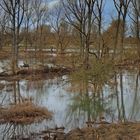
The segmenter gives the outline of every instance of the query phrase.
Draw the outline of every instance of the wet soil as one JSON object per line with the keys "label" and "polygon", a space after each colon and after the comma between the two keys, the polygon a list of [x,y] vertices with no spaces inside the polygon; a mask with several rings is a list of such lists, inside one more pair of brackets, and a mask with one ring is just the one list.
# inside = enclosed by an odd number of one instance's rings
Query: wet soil
{"label": "wet soil", "polygon": [[140,123],[132,123],[128,122],[130,123],[111,124],[102,124],[97,127],[92,127],[78,128],[72,130],[66,134],[61,133],[56,131],[56,133],[55,134],[52,130],[52,134],[47,132],[46,130],[46,135],[42,138],[45,140],[64,140],[140,140]]}
{"label": "wet soil", "polygon": [[134,67],[140,67],[140,59],[131,60],[129,59],[125,59],[121,61],[116,63],[115,65],[117,68],[130,69],[134,69]]}
{"label": "wet soil", "polygon": [[24,79],[29,80],[33,79],[31,80],[35,79],[34,80],[38,79],[42,79],[46,78],[44,79],[50,78],[48,79],[53,78],[56,76],[60,76],[68,74],[73,71],[71,68],[61,67],[53,67],[49,68],[47,67],[43,67],[41,68],[36,69],[28,68],[23,68],[19,70],[18,70],[16,74],[8,73],[6,72],[0,73],[0,80],[5,80],[10,81]]}
{"label": "wet soil", "polygon": [[136,123],[128,122],[129,123],[125,123],[113,124],[115,123],[109,124],[102,124],[97,127],[91,127],[77,128],[72,130],[67,133],[64,132],[64,128],[62,127],[58,128],[50,129],[45,130],[39,133],[35,133],[31,135],[32,136],[25,139],[32,140],[33,140],[37,138],[43,140],[140,140],[140,123]]}
{"label": "wet soil", "polygon": [[67,134],[66,135],[66,140],[139,140],[140,138],[140,124],[138,123],[127,123],[125,124],[114,124],[106,125],[108,124],[101,125],[97,128],[89,127],[80,129],[76,129],[71,131]]}

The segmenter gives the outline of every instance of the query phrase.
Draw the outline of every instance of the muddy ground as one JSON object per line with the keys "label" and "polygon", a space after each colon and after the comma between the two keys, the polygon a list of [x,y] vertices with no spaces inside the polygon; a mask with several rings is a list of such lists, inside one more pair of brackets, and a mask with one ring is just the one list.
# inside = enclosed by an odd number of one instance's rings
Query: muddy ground
{"label": "muddy ground", "polygon": [[49,134],[48,132],[50,131],[44,131],[44,135],[43,139],[46,140],[140,140],[140,123],[122,123],[118,124],[102,124],[95,128],[96,127],[92,127],[78,128],[72,130],[66,134],[59,130],[58,132],[57,129],[55,134],[54,131],[51,130]]}
{"label": "muddy ground", "polygon": [[88,128],[77,129],[73,130],[66,135],[66,139],[69,140],[140,140],[140,124],[138,123],[127,123],[125,124],[115,124],[105,125],[101,125],[97,128],[88,127]]}
{"label": "muddy ground", "polygon": [[[60,76],[70,74],[73,70],[74,69],[63,67],[50,67],[52,68],[47,67],[43,67],[41,68],[34,69],[30,68],[23,68],[18,70],[16,74],[12,74],[12,72],[8,73],[9,72],[4,72],[0,73],[0,80],[3,80],[10,81],[23,79],[30,80],[34,80],[38,79],[36,80],[43,79],[51,79],[57,76]],[[0,85],[0,90],[2,87],[2,85]]]}

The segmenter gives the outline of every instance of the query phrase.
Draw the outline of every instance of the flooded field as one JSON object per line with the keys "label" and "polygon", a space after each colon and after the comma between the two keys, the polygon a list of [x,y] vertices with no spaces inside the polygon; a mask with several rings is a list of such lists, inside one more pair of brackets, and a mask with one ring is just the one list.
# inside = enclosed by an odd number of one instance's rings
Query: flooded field
{"label": "flooded field", "polygon": [[0,124],[0,139],[18,139],[22,138],[43,139],[43,134],[41,133],[49,128],[64,127],[64,132],[68,132],[76,127],[81,128],[85,126],[87,122],[93,121],[97,123],[101,121],[101,119],[108,123],[114,123],[123,122],[127,121],[132,122],[140,121],[140,113],[139,109],[140,105],[140,94],[139,75],[139,71],[132,72],[124,71],[116,74],[109,84],[104,84],[98,95],[92,91],[90,87],[87,94],[81,92],[80,88],[75,90],[74,91],[75,87],[67,75],[51,79],[41,80],[29,80],[9,81],[1,80],[0,83],[1,87],[0,92],[0,102],[1,108],[11,106],[12,104],[16,104],[20,103],[24,101],[30,101],[36,105],[42,107],[46,107],[53,114],[51,119],[45,119],[38,123],[27,124],[5,123]]}

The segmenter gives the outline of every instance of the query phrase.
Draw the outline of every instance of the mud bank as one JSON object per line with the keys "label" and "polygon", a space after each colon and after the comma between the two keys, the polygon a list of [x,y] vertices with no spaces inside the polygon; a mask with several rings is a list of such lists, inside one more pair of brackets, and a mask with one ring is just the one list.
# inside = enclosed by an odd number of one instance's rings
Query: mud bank
{"label": "mud bank", "polygon": [[104,124],[99,126],[98,128],[88,127],[80,129],[78,128],[69,132],[65,137],[66,137],[66,140],[139,140],[140,138],[140,123],[124,123],[120,124]]}
{"label": "mud bank", "polygon": [[43,67],[41,68],[35,68],[37,69],[29,68],[24,68],[17,70],[16,74],[12,74],[12,72],[8,73],[10,72],[4,72],[0,73],[0,80],[5,80],[9,81],[13,80],[28,79],[26,80],[34,79],[38,79],[42,78],[41,79],[45,78],[46,80],[47,76],[49,78],[53,77],[52,78],[55,76],[60,76],[64,75],[69,74],[73,71],[71,68],[61,67],[50,67],[52,68],[47,67]]}

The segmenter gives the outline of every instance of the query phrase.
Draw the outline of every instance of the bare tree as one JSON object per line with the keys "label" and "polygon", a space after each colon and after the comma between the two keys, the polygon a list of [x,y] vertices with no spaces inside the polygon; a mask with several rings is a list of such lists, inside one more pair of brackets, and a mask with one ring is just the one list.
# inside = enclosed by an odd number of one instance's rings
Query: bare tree
{"label": "bare tree", "polygon": [[102,31],[103,17],[103,12],[104,4],[104,0],[97,0],[95,3],[96,7],[96,11],[94,11],[94,14],[96,18],[96,21],[95,21],[97,25],[98,29],[98,48],[97,46],[98,50],[98,57],[100,58],[102,56],[103,48],[103,42]]}
{"label": "bare tree", "polygon": [[12,47],[12,71],[14,75],[16,72],[17,67],[18,63],[18,52],[19,34],[21,25],[23,20],[24,12],[24,0],[2,0],[0,3],[0,5],[5,12],[9,15],[10,19],[10,25],[12,26],[10,26],[12,34],[12,42],[13,40]]}
{"label": "bare tree", "polygon": [[68,45],[69,43],[68,37],[69,31],[69,25],[67,24],[65,15],[64,10],[62,3],[58,3],[60,4],[55,5],[53,9],[50,10],[49,14],[49,18],[50,26],[52,27],[55,40],[56,40],[56,50],[58,54],[59,50],[60,48],[60,53],[64,53],[63,52]]}
{"label": "bare tree", "polygon": [[[83,63],[84,63],[85,68],[88,68],[89,64],[89,59],[90,47],[91,41],[90,43],[91,37],[92,25],[95,18],[94,17],[93,11],[95,3],[95,0],[76,0],[70,1],[72,0],[67,0],[62,2],[65,8],[65,14],[69,23],[79,32],[80,36],[81,44],[80,49],[81,47],[81,55],[84,59]],[[93,54],[97,57],[97,56],[94,52]]]}
{"label": "bare tree", "polygon": [[[116,40],[114,50],[114,57],[116,54],[116,50],[118,39],[117,41],[120,27],[121,25],[122,27],[121,36],[121,47],[120,52],[121,58],[122,58],[124,47],[124,39],[125,35],[126,23],[126,19],[128,12],[128,8],[131,1],[132,0],[118,0],[120,1],[116,0],[113,0],[115,7],[117,11],[118,21],[117,29],[118,29],[116,33]],[[122,25],[121,24],[121,19],[122,21]]]}
{"label": "bare tree", "polygon": [[134,36],[136,37],[137,41],[137,50],[139,58],[140,56],[140,21],[139,23],[140,15],[140,1],[136,0],[131,0],[132,8],[132,14],[130,16],[131,20],[132,18],[133,24],[133,28]]}
{"label": "bare tree", "polygon": [[32,2],[33,1],[25,1],[25,12],[24,19],[23,24],[24,22],[24,31],[25,29],[24,33],[25,32],[24,36],[25,40],[25,48],[27,52],[27,48],[30,41],[30,35],[29,34],[30,26],[32,26],[31,18],[33,13]]}
{"label": "bare tree", "polygon": [[34,41],[35,50],[35,54],[36,56],[36,52],[37,48],[41,50],[42,44],[41,37],[42,39],[43,31],[42,33],[43,26],[47,20],[47,8],[46,3],[43,2],[43,0],[34,0],[33,3],[32,7],[33,7],[32,21],[34,29],[35,32],[33,41]]}
{"label": "bare tree", "polygon": [[6,33],[5,35],[6,31],[6,26],[8,22],[8,17],[6,13],[7,12],[2,11],[4,10],[2,8],[1,11],[0,18],[1,16],[0,25],[0,48],[1,50],[4,46],[6,38],[5,37]]}

